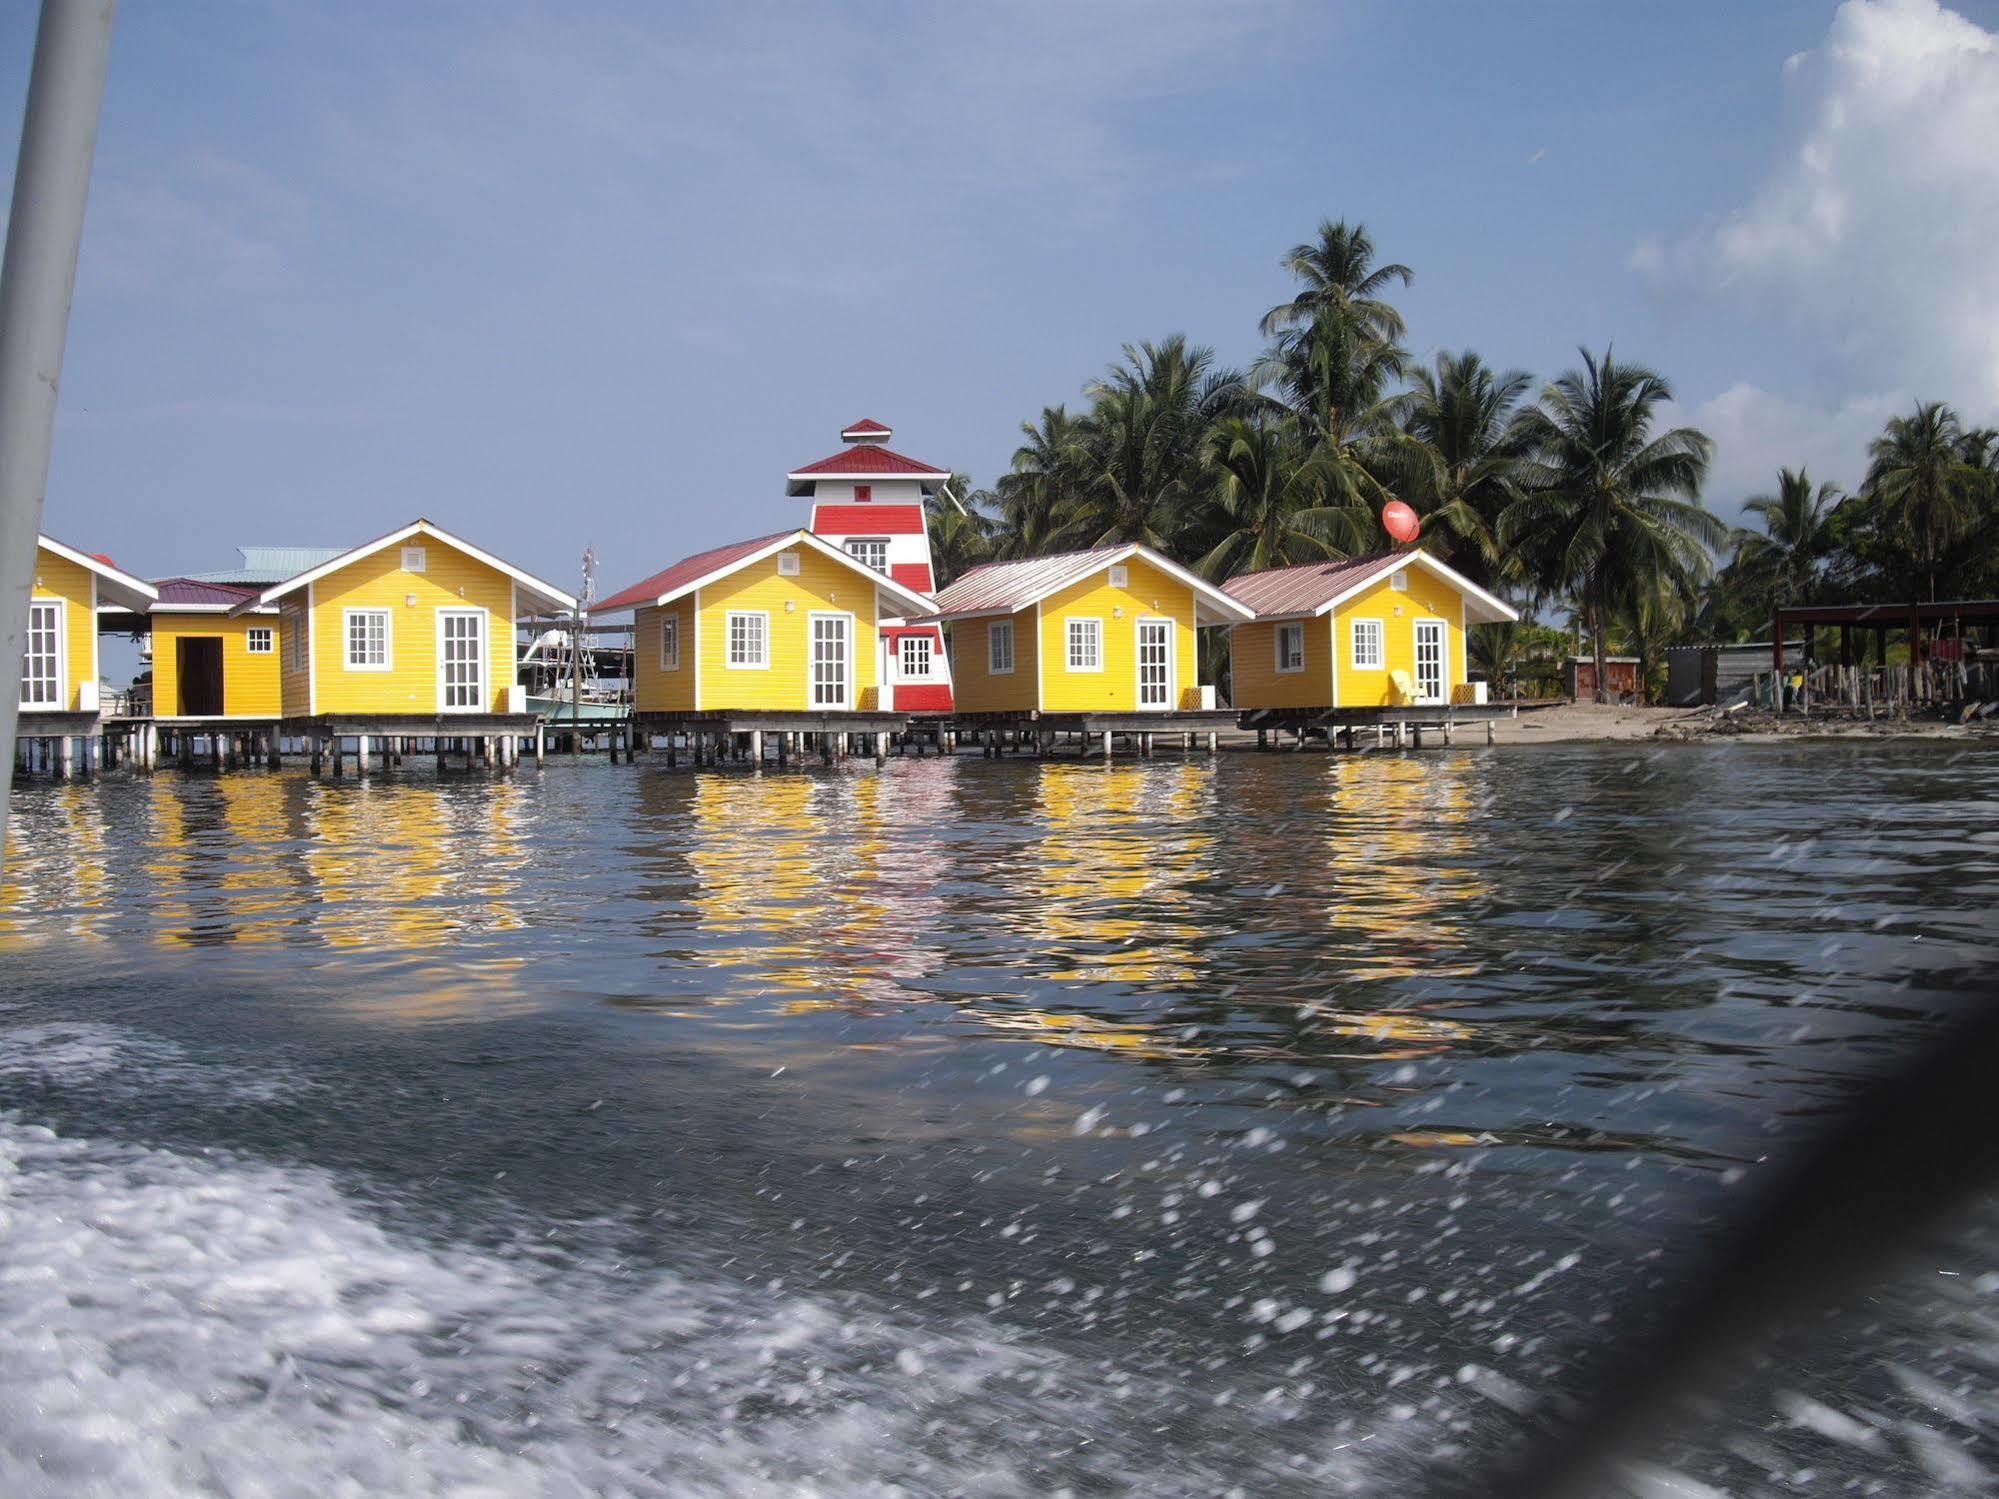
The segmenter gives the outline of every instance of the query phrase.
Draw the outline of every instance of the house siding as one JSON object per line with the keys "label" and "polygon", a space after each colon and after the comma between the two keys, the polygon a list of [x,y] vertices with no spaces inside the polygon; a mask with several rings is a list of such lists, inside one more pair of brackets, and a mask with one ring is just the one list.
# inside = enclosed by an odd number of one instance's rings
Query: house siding
{"label": "house siding", "polygon": [[[1392,686],[1392,673],[1398,669],[1415,678],[1414,626],[1418,620],[1431,619],[1443,622],[1446,647],[1445,697],[1448,702],[1452,688],[1467,681],[1462,596],[1455,586],[1418,565],[1407,568],[1408,591],[1395,591],[1387,574],[1364,593],[1340,605],[1332,616],[1338,663],[1338,704],[1341,708],[1390,706],[1402,701]],[[1377,618],[1383,623],[1383,667],[1378,670],[1356,669],[1352,663],[1350,622],[1357,618]]]}
{"label": "house siding", "polygon": [[[879,650],[876,625],[876,592],[870,577],[809,547],[799,545],[800,573],[790,577],[778,573],[778,553],[755,561],[699,591],[698,639],[682,643],[683,673],[699,656],[699,710],[772,711],[810,711],[809,623],[812,612],[852,614],[853,710],[874,710],[879,700]],[[727,614],[733,610],[759,610],[768,614],[768,667],[761,669],[731,668],[727,662]]]}
{"label": "house siding", "polygon": [[[1112,588],[1106,568],[1043,599],[1038,645],[1042,658],[1040,709],[1047,712],[1133,711],[1137,708],[1136,633],[1140,618],[1171,618],[1174,623],[1174,708],[1192,707],[1197,701],[1198,664],[1193,592],[1190,587],[1135,556],[1120,565],[1129,569],[1126,587]],[[1096,617],[1102,621],[1102,670],[1072,672],[1068,666],[1066,621],[1071,617]]]}
{"label": "house siding", "polygon": [[[151,615],[153,647],[153,704],[156,717],[180,716],[177,642],[184,639],[220,638],[223,644],[224,715],[236,717],[275,718],[284,710],[280,666],[287,653],[279,615],[238,616],[175,613],[169,611]],[[248,652],[248,631],[254,627],[272,629],[275,649],[267,655]]]}
{"label": "house siding", "polygon": [[[482,608],[487,611],[488,674],[486,711],[505,712],[517,674],[512,609],[512,578],[462,552],[432,533],[410,538],[406,544],[426,548],[426,571],[415,574],[401,570],[401,545],[389,545],[313,583],[311,658],[315,688],[313,711],[320,714],[432,714],[438,712],[438,610],[453,608]],[[344,610],[362,607],[387,608],[390,618],[390,670],[346,670]]]}
{"label": "house siding", "polygon": [[[957,711],[977,713],[1029,711],[1036,707],[1036,669],[1038,644],[1035,627],[1035,611],[1031,607],[1009,616],[953,622],[951,667]],[[988,627],[1010,621],[1013,627],[1014,669],[1011,674],[992,675],[989,671]]]}
{"label": "house siding", "polygon": [[[59,599],[64,602],[60,699],[55,708],[62,711],[80,711],[80,684],[98,680],[94,577],[89,570],[38,545],[36,571],[30,595],[37,600]],[[21,659],[15,659],[18,695]]]}
{"label": "house siding", "polygon": [[[686,596],[664,607],[645,606],[635,610],[635,664],[634,689],[636,705],[641,712],[686,712],[695,709],[696,656],[694,630],[694,597]],[[678,621],[679,668],[664,671],[660,664],[660,630],[662,621],[670,616]]]}
{"label": "house siding", "polygon": [[1294,621],[1304,626],[1304,670],[1280,674],[1275,668],[1276,621],[1258,621],[1233,627],[1231,634],[1230,666],[1232,706],[1243,710],[1333,708],[1334,672],[1333,639],[1330,615]]}

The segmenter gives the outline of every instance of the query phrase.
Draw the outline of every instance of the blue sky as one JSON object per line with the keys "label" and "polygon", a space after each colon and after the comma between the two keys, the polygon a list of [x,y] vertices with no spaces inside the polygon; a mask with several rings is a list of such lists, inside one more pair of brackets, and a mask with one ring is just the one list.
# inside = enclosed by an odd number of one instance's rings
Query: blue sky
{"label": "blue sky", "polygon": [[[865,414],[893,424],[900,449],[991,483],[1040,406],[1069,400],[1129,342],[1183,332],[1235,364],[1256,354],[1256,319],[1287,290],[1277,259],[1325,216],[1358,219],[1417,276],[1401,300],[1418,353],[1467,347],[1545,378],[1606,341],[1669,375],[1681,409],[1722,444],[1708,502],[1728,516],[1785,461],[1850,484],[1879,419],[1921,394],[1999,421],[1999,0],[1944,9],[1931,0],[1679,5],[1259,4],[568,6],[125,2],[121,5],[64,381],[46,528],[151,576],[231,563],[235,542],[352,543],[423,513],[566,585],[584,544],[595,544],[608,589],[700,547],[804,519],[781,475],[835,447],[838,427]],[[28,72],[33,7],[0,13],[0,109],[17,121]]]}

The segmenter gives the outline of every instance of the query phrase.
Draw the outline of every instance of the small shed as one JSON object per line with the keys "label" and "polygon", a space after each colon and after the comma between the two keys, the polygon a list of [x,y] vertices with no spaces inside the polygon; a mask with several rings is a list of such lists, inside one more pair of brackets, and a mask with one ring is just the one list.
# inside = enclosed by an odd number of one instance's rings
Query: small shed
{"label": "small shed", "polygon": [[[1640,695],[1639,658],[1632,656],[1607,656],[1605,660],[1607,697],[1611,702],[1626,703],[1638,701]],[[1570,655],[1562,662],[1562,677],[1565,693],[1576,701],[1594,701],[1597,693],[1595,657]]]}
{"label": "small shed", "polygon": [[[1726,703],[1751,686],[1755,676],[1771,671],[1771,643],[1765,640],[1729,644],[1673,646],[1667,650],[1668,669],[1667,704],[1684,707]],[[1784,643],[1786,655],[1801,655],[1803,647],[1801,639]]]}

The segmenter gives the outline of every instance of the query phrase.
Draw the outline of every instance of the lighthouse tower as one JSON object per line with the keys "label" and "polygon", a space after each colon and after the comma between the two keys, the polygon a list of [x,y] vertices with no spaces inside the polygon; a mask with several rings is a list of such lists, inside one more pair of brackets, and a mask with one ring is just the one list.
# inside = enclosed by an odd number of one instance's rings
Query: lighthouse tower
{"label": "lighthouse tower", "polygon": [[[890,427],[865,419],[841,430],[842,450],[787,474],[787,494],[813,500],[809,530],[907,587],[930,596],[936,587],[923,502],[949,480],[951,473],[889,449]],[[938,626],[887,620],[880,627],[882,709],[901,712],[950,713],[953,707],[950,671]]]}

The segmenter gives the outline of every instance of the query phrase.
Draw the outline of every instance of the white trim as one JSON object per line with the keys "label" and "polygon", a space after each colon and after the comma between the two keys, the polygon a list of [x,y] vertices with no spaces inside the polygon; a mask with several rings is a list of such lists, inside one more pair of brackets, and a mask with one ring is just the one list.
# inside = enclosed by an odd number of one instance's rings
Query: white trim
{"label": "white trim", "polygon": [[[681,668],[681,648],[679,636],[679,619],[677,611],[660,610],[657,617],[659,635],[657,669],[662,672],[678,672]],[[670,629],[673,642],[672,660],[667,660],[666,641]]]}
{"label": "white trim", "polygon": [[[1010,617],[990,620],[986,623],[986,676],[1014,675],[1017,658],[1017,643],[1014,619]],[[1006,630],[1007,664],[1004,668],[994,665],[993,630],[1002,627]]]}
{"label": "white trim", "polygon": [[[99,607],[99,577],[97,573],[91,572],[91,627],[90,631],[91,651],[91,666],[89,677],[93,697],[101,700],[101,637],[97,628]],[[80,696],[78,708],[82,708]]]}
{"label": "white trim", "polygon": [[947,471],[844,472],[814,471],[807,469],[786,474],[787,483],[817,482],[838,483],[911,481],[934,480],[947,481],[953,476]]}
{"label": "white trim", "polygon": [[700,628],[702,613],[700,593],[698,589],[692,597],[692,610],[690,615],[691,635],[690,645],[692,650],[694,691],[694,711],[700,711],[702,683],[700,644]]}
{"label": "white trim", "polygon": [[[813,533],[801,529],[776,538],[764,546],[652,600],[654,606],[664,606],[690,593],[695,592],[786,549],[802,546],[812,548],[860,575],[881,589],[889,589],[898,603],[915,606],[904,613],[924,615],[934,612],[935,600],[915,591],[870,567]],[[638,607],[632,603],[618,608]]]}
{"label": "white trim", "polygon": [[[261,605],[245,610],[234,605],[216,604],[163,603],[148,610],[148,617],[172,616],[184,614],[197,615],[233,615],[237,614],[274,616],[279,613],[278,607]],[[113,609],[108,612],[130,612]]]}
{"label": "white trim", "polygon": [[[575,611],[578,601],[570,595],[521,570],[422,518],[399,529],[268,588],[256,597],[255,602],[268,604],[301,586],[305,586],[391,546],[400,546],[409,536],[420,535],[430,537],[507,576],[539,597],[540,601],[566,611]],[[246,606],[238,606],[238,611],[247,612]]]}
{"label": "white trim", "polygon": [[1047,654],[1043,634],[1043,614],[1041,601],[1036,600],[1034,604],[1035,618],[1036,689],[1034,707],[1037,712],[1043,709],[1045,701],[1045,659]]}
{"label": "white trim", "polygon": [[[1274,622],[1273,627],[1273,670],[1275,674],[1296,674],[1305,671],[1305,624],[1303,620]],[[1283,646],[1284,632],[1295,629],[1298,633],[1298,663],[1294,665],[1287,664],[1287,654]]]}
{"label": "white trim", "polygon": [[[390,672],[394,664],[393,641],[393,610],[386,606],[342,606],[341,648],[342,670],[348,672]],[[352,647],[353,643],[352,622],[356,615],[380,614],[383,620],[383,660],[379,663],[356,663],[353,659]]]}
{"label": "white trim", "polygon": [[316,716],[317,710],[316,681],[316,584],[309,584],[307,590],[307,605],[304,617],[306,637],[306,675],[308,716]]}
{"label": "white trim", "polygon": [[[857,632],[856,617],[853,611],[807,610],[807,620],[805,689],[807,711],[851,711],[857,696]],[[844,666],[844,700],[838,706],[817,704],[813,699],[815,658],[814,622],[820,619],[838,619],[844,622],[845,659]]]}
{"label": "white trim", "polygon": [[23,636],[23,666],[25,662],[28,634],[32,634],[32,614],[34,605],[54,605],[56,610],[55,639],[55,701],[47,703],[29,703],[24,700],[25,674],[17,679],[16,686],[19,710],[23,712],[70,712],[72,699],[70,690],[67,651],[67,600],[60,595],[36,594],[31,591],[28,633]]}
{"label": "white trim", "polygon": [[[153,585],[116,567],[58,541],[45,534],[37,533],[38,545],[59,557],[85,569],[96,578],[102,578],[149,601],[158,600],[158,589]],[[144,612],[151,607],[149,603],[135,612]]]}
{"label": "white trim", "polygon": [[[511,713],[526,710],[526,692],[521,682],[521,653],[518,635],[518,622],[520,618],[517,581],[509,579],[509,608],[507,620],[508,629],[505,643],[508,674],[504,699],[500,704],[501,712]],[[634,658],[634,677],[631,685],[635,699],[636,693],[636,652]]]}
{"label": "white trim", "polygon": [[[897,636],[897,684],[910,683],[932,684],[936,681],[935,658],[938,653],[935,639],[929,635],[914,630]],[[923,671],[919,674],[912,673],[909,666],[910,647],[919,642],[923,645]]]}
{"label": "white trim", "polygon": [[[427,549],[420,544],[414,546],[404,545],[399,548],[399,571],[417,575],[427,575]],[[411,566],[412,554],[417,565]]]}
{"label": "white trim", "polygon": [[1383,575],[1404,569],[1412,562],[1425,567],[1459,591],[1462,605],[1466,599],[1474,599],[1482,603],[1498,620],[1517,621],[1520,616],[1516,610],[1427,553],[1419,551],[1399,554],[1383,559],[1379,566],[1312,611],[1314,615],[1326,614],[1379,582]]}
{"label": "white trim", "polygon": [[[1371,616],[1354,616],[1349,618],[1349,665],[1352,670],[1386,671],[1386,643],[1385,618]],[[1359,659],[1358,642],[1359,627],[1363,624],[1372,624],[1375,634],[1375,660],[1371,663],[1364,663]]]}
{"label": "white trim", "polygon": [[[1415,705],[1428,706],[1448,704],[1451,699],[1451,682],[1449,640],[1447,622],[1440,617],[1412,618],[1412,642],[1411,675],[1413,690],[1411,700]],[[1421,632],[1427,627],[1434,627],[1438,646],[1439,682],[1439,694],[1432,698],[1421,697],[1420,646]]]}
{"label": "white trim", "polygon": [[[275,625],[252,625],[245,628],[244,637],[246,654],[277,654],[277,630]],[[261,651],[254,643],[254,636],[260,631],[268,637],[268,643]]]}
{"label": "white trim", "polygon": [[[1064,670],[1072,674],[1101,673],[1104,669],[1105,645],[1104,618],[1099,616],[1063,615],[1063,656]],[[1074,661],[1073,626],[1086,623],[1095,626],[1096,664],[1088,666],[1077,666]]]}
{"label": "white trim", "polygon": [[1154,711],[1143,700],[1143,677],[1142,640],[1144,627],[1149,624],[1162,624],[1166,626],[1166,702],[1158,711],[1175,711],[1179,705],[1177,677],[1177,620],[1170,616],[1136,616],[1133,623],[1135,711]]}
{"label": "white trim", "polygon": [[[434,606],[434,666],[436,710],[439,714],[490,713],[492,700],[491,663],[492,645],[490,611],[484,607],[461,605]],[[445,621],[450,616],[478,617],[480,624],[478,659],[479,668],[478,693],[473,704],[457,707],[447,706],[446,662],[444,645]]]}
{"label": "white trim", "polygon": [[[772,647],[769,610],[727,609],[724,621],[723,662],[727,670],[771,670]],[[733,657],[734,622],[739,618],[757,618],[761,625],[761,660],[738,662]]]}

